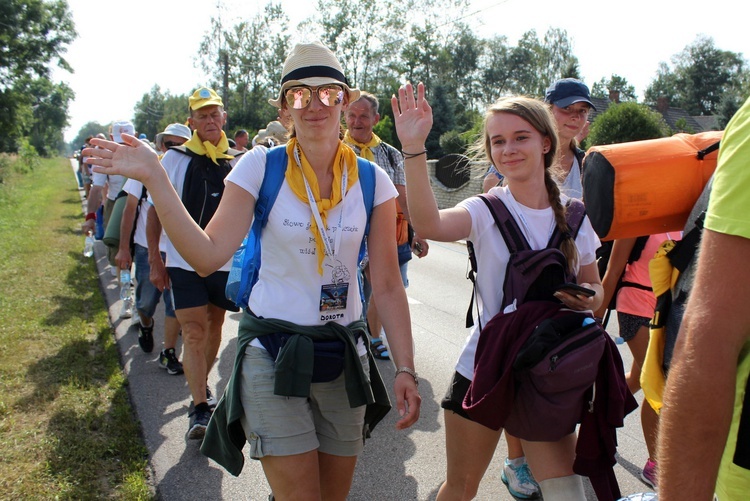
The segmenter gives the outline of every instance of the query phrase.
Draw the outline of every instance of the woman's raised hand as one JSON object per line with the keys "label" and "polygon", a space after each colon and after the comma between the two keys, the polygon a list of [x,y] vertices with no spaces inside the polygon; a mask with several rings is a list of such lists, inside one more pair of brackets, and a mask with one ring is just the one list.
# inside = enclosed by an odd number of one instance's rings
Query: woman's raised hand
{"label": "woman's raised hand", "polygon": [[120,144],[102,139],[94,138],[90,142],[99,148],[85,148],[82,154],[90,158],[86,161],[93,165],[93,171],[109,175],[122,175],[128,178],[137,179],[147,186],[149,177],[157,171],[155,167],[160,168],[158,155],[152,148],[135,137],[127,134],[121,134],[125,144]]}
{"label": "woman's raised hand", "polygon": [[397,135],[404,151],[411,153],[420,153],[415,148],[423,149],[428,135],[432,127],[433,119],[432,110],[425,98],[425,90],[423,82],[418,84],[415,94],[413,85],[409,83],[399,88],[397,97],[393,96],[391,101]]}

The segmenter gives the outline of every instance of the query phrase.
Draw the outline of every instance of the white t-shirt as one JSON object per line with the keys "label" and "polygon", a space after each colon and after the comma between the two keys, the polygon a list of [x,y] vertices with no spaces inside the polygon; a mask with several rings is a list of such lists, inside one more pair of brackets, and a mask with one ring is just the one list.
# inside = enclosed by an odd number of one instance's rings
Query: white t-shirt
{"label": "white t-shirt", "polygon": [[[180,152],[169,149],[162,158],[161,162],[169,177],[171,183],[181,199],[184,186],[185,176],[192,157]],[[195,271],[182,257],[171,242],[168,237],[165,239],[163,233],[161,241],[165,241],[166,247],[166,267],[176,267],[190,271]],[[229,271],[231,267],[232,258],[216,271]],[[230,161],[230,165],[234,166],[240,160],[236,158]]]}
{"label": "white t-shirt", "polygon": [[108,199],[114,201],[121,190],[126,180],[125,176],[119,175],[109,175],[97,172],[93,172],[92,177],[92,185],[102,187],[108,184],[107,197]]}
{"label": "white t-shirt", "polygon": [[578,158],[574,156],[574,160],[570,170],[564,181],[559,186],[560,192],[570,198],[582,199],[582,190],[581,167],[578,161]]}
{"label": "white t-shirt", "polygon": [[[485,326],[493,316],[498,313],[503,300],[503,287],[505,280],[506,267],[510,256],[509,251],[491,214],[484,202],[477,197],[473,197],[460,202],[457,206],[466,209],[472,217],[472,227],[468,240],[472,241],[476,252],[478,273],[476,279],[479,301],[481,324]],[[489,193],[496,195],[506,204],[531,247],[536,250],[545,248],[554,229],[554,214],[552,208],[534,209],[523,206],[514,199],[507,186],[492,188]],[[586,216],[575,241],[580,255],[580,265],[584,266],[594,262],[596,258],[595,253],[601,243]],[[456,367],[456,371],[468,379],[473,379],[475,353],[479,336],[479,323],[475,320],[475,324],[468,336]],[[564,205],[567,201],[567,196],[561,196]]]}
{"label": "white t-shirt", "polygon": [[[148,247],[146,232],[148,210],[150,209],[151,204],[146,200],[141,202],[134,238],[135,243],[147,249]],[[140,199],[143,187],[142,183],[134,179],[128,179],[122,189],[128,193]],[[160,252],[166,252],[166,234],[163,229],[159,243],[159,248]]]}
{"label": "white t-shirt", "polygon": [[[367,220],[361,187],[358,181],[349,189],[343,201],[328,211],[326,227],[329,237],[335,241],[335,259],[324,258],[322,277],[318,272],[317,248],[310,227],[312,211],[308,203],[298,199],[284,179],[277,198],[270,212],[267,224],[262,234],[261,253],[261,264],[258,281],[253,288],[248,303],[251,310],[258,316],[286,320],[302,325],[322,325],[329,321],[345,325],[361,318],[362,308],[358,279],[358,256]],[[267,149],[257,146],[244,155],[226,179],[249,192],[256,200],[264,176]],[[384,170],[375,165],[375,190],[373,207],[397,197],[397,191]],[[340,291],[332,290],[330,285],[338,282],[348,284],[346,308],[333,308],[321,311],[321,298]],[[339,218],[344,209],[339,237]]]}

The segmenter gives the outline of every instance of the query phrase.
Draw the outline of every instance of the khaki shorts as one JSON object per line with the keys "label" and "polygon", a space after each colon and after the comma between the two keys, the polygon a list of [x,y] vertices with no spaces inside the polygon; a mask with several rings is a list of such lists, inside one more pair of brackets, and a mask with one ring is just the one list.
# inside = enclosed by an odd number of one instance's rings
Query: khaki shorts
{"label": "khaki shorts", "polygon": [[[250,457],[257,460],[265,456],[285,456],[305,453],[314,450],[337,456],[357,456],[362,452],[364,443],[363,431],[366,406],[350,408],[346,391],[344,373],[333,381],[325,383],[312,383],[309,398],[280,396],[273,393],[274,381],[274,361],[265,349],[248,345],[242,362],[241,393],[244,415],[241,422],[250,447]],[[359,357],[367,375],[369,371],[367,355]]]}

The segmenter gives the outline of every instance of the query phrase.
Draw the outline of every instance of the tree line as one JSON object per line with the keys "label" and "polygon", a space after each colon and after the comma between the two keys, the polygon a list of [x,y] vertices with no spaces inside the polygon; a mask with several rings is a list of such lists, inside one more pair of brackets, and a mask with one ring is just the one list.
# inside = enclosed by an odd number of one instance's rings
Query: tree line
{"label": "tree line", "polygon": [[[514,45],[503,34],[482,39],[468,23],[482,12],[472,11],[469,0],[317,0],[313,14],[293,27],[281,1],[271,1],[244,20],[218,2],[208,31],[203,35],[196,64],[212,78],[208,83],[222,95],[228,114],[227,132],[242,128],[255,132],[277,116],[266,100],[277,91],[284,60],[291,47],[293,31],[303,39],[320,39],[338,55],[351,84],[379,96],[381,121],[375,131],[386,141],[397,145],[388,99],[403,81],[425,82],[434,112],[434,126],[427,143],[431,157],[462,150],[477,135],[484,107],[504,94],[542,95],[551,81],[566,77],[581,78],[571,36],[564,30],[551,28],[541,35],[534,30],[526,31]],[[10,26],[0,23],[0,103],[16,105],[12,120],[6,115],[1,126],[12,133],[0,138],[1,151],[13,151],[24,136],[43,151],[62,148],[62,131],[67,122],[67,107],[74,94],[65,85],[49,82],[49,61],[55,61],[63,67],[67,64],[61,55],[76,35],[66,0],[6,0],[0,8],[3,19],[19,19]],[[671,106],[685,109],[690,115],[717,115],[722,127],[750,92],[750,75],[744,55],[718,49],[711,38],[699,36],[679,54],[660,64],[640,106],[655,105],[660,96],[667,97]],[[137,130],[152,138],[169,123],[186,121],[189,88],[179,95],[162,90],[157,83],[135,104],[133,120]],[[595,97],[608,97],[610,89],[619,91],[623,101],[636,102],[635,91],[624,76],[609,75],[589,84]],[[108,126],[90,122],[81,129],[71,146],[78,147],[86,136],[105,130]],[[2,50],[10,38],[13,46],[29,45],[26,50],[15,53]],[[31,6],[42,12],[37,18],[20,18]],[[454,20],[444,13],[466,13]]]}

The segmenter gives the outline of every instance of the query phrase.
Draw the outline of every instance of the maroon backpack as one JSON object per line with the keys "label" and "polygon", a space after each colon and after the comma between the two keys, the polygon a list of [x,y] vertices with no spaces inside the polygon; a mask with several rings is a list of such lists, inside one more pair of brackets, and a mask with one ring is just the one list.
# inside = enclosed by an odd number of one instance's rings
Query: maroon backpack
{"label": "maroon backpack", "polygon": [[[516,221],[502,200],[493,194],[482,194],[478,196],[487,206],[490,211],[510,253],[510,258],[507,266],[503,288],[503,300],[499,311],[501,312],[515,300],[517,307],[529,301],[545,300],[559,302],[553,296],[556,287],[567,282],[576,283],[576,278],[568,269],[566,257],[559,249],[564,236],[556,225],[545,249],[532,250]],[[566,219],[569,228],[568,233],[575,239],[586,214],[583,203],[576,199],[571,199],[566,208]],[[466,241],[471,267],[468,277],[475,284],[467,316],[467,327],[473,326],[471,311],[476,295],[476,286],[475,277],[477,270],[477,263],[472,242]]]}
{"label": "maroon backpack", "polygon": [[[555,441],[572,432],[585,409],[592,406],[591,388],[596,378],[600,360],[604,350],[606,332],[594,321],[590,313],[570,311],[553,296],[556,286],[566,282],[575,282],[575,277],[568,271],[565,257],[559,249],[564,236],[556,227],[545,249],[532,250],[505,204],[495,195],[479,195],[490,210],[510,252],[503,288],[504,296],[500,310],[481,330],[477,350],[474,378],[462,406],[473,420],[494,429],[505,428],[514,435],[527,440]],[[583,203],[572,199],[565,210],[569,234],[575,238],[585,216]],[[507,313],[502,311],[515,301],[517,310]],[[472,270],[476,274],[476,261],[471,247]]]}

